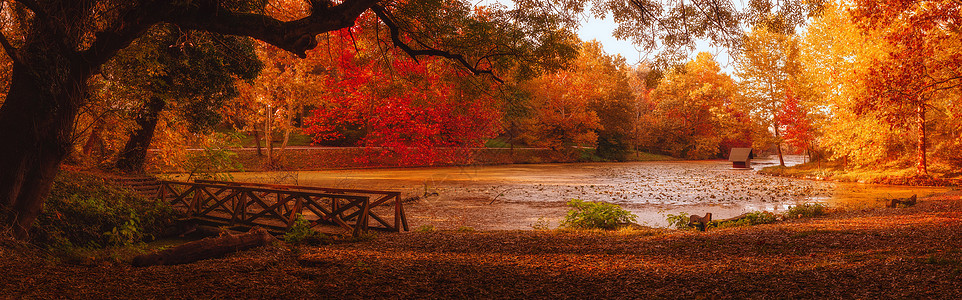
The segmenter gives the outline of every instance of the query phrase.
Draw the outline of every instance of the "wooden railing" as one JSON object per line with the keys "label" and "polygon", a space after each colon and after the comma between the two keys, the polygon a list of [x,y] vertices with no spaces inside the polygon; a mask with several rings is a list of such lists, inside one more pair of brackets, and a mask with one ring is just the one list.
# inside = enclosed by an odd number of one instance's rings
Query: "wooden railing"
{"label": "wooden railing", "polygon": [[[171,203],[174,207],[186,210],[191,216],[229,224],[257,225],[279,229],[287,229],[294,225],[297,215],[302,215],[313,227],[322,224],[336,225],[349,231],[356,236],[370,228],[394,231],[408,230],[399,192],[333,189],[310,187],[212,181],[183,182],[169,181],[161,181],[162,186],[158,192],[158,198]],[[393,199],[395,204],[393,224],[370,210],[374,207],[382,205]],[[371,219],[378,222],[371,228]]]}
{"label": "wooden railing", "polygon": [[[195,182],[266,188],[284,190],[297,190],[318,192],[341,195],[346,195],[365,196],[373,199],[370,205],[372,211],[369,211],[369,216],[376,221],[379,226],[371,227],[397,232],[402,230],[409,231],[405,213],[400,196],[401,193],[396,191],[382,191],[372,190],[331,188],[307,186],[289,185],[271,184],[244,182],[235,182],[204,180],[197,180]],[[393,205],[393,222],[389,222],[383,217],[373,210],[379,207]]]}

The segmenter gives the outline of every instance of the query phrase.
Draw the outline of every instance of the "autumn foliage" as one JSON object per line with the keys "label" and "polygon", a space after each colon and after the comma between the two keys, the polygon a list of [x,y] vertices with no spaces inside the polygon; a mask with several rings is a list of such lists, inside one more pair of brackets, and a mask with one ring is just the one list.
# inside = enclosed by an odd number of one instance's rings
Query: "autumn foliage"
{"label": "autumn foliage", "polygon": [[[306,132],[314,136],[316,143],[339,141],[341,145],[371,147],[372,154],[395,156],[400,165],[431,165],[435,163],[465,163],[471,148],[483,146],[483,142],[495,134],[500,115],[491,94],[490,83],[476,82],[470,75],[439,59],[425,59],[418,62],[391,52],[382,57],[365,56],[349,45],[341,45],[337,49],[336,68],[328,74],[325,84],[329,89],[319,96],[318,106],[307,120]],[[349,41],[351,34],[358,34],[355,29],[339,31],[334,40]]]}

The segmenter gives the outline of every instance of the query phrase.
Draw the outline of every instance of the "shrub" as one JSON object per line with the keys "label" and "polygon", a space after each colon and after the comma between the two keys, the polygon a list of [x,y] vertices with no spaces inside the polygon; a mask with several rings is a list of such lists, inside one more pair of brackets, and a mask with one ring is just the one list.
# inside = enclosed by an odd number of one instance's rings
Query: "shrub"
{"label": "shrub", "polygon": [[45,201],[45,208],[31,229],[31,239],[33,243],[53,248],[67,249],[76,247],[99,248],[110,246],[125,246],[152,239],[154,235],[160,233],[176,216],[175,212],[166,202],[149,200],[131,191],[113,186],[101,178],[85,174],[61,170],[53,185],[50,194]]}
{"label": "shrub", "polygon": [[617,205],[607,203],[595,202],[587,202],[577,199],[572,199],[566,204],[573,208],[568,213],[561,225],[565,227],[584,229],[603,229],[608,230],[615,229],[620,225],[627,223],[634,222],[637,216],[623,209]]}
{"label": "shrub", "polygon": [[294,225],[284,234],[283,239],[285,242],[293,244],[308,244],[312,245],[325,244],[331,244],[331,238],[324,234],[316,231],[310,226],[310,222],[304,218],[302,214],[298,214],[294,221]]}
{"label": "shrub", "polygon": [[783,215],[786,218],[801,218],[821,216],[826,214],[826,205],[819,203],[807,203],[790,207]]}
{"label": "shrub", "polygon": [[687,226],[690,219],[690,215],[685,212],[681,212],[677,215],[673,214],[667,214],[666,219],[669,224],[669,228],[674,227],[675,229],[684,230],[692,228]]}

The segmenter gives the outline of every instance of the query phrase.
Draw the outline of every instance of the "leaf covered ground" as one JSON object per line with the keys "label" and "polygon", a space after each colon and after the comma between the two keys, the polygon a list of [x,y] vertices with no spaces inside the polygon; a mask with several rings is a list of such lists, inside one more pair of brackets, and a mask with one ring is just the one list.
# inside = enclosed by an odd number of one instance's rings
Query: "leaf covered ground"
{"label": "leaf covered ground", "polygon": [[882,208],[834,212],[825,217],[702,232],[655,229],[611,232],[585,231],[445,231],[384,234],[370,241],[319,246],[287,246],[265,247],[186,265],[139,268],[108,260],[66,261],[45,258],[41,251],[7,240],[0,247],[0,298],[450,298],[846,298],[955,298],[962,289],[962,191],[924,199],[915,207],[891,209]]}

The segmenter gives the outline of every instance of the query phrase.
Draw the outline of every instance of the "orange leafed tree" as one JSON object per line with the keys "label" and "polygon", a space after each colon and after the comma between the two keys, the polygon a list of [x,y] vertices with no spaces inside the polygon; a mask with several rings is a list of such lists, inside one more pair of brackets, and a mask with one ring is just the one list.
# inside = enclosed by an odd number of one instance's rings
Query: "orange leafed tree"
{"label": "orange leafed tree", "polygon": [[927,175],[928,123],[935,109],[942,113],[951,110],[952,103],[958,101],[958,93],[962,84],[962,2],[951,0],[859,0],[851,11],[859,26],[868,30],[879,30],[890,47],[887,55],[873,61],[863,75],[868,90],[857,100],[856,112],[863,114],[876,114],[894,126],[916,128],[916,163],[918,175]]}

